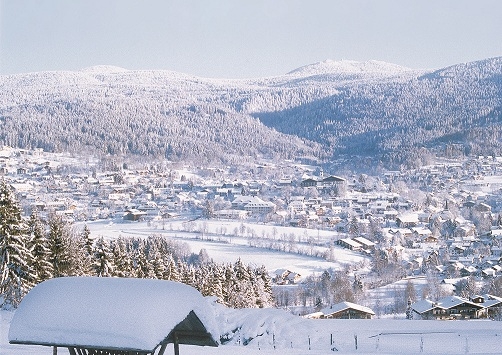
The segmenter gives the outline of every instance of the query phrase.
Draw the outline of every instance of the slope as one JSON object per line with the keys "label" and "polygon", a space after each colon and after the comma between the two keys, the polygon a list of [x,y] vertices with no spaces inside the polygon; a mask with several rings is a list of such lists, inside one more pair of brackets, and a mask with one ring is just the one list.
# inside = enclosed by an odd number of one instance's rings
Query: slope
{"label": "slope", "polygon": [[382,62],[326,61],[305,66],[282,76],[244,80],[206,79],[168,71],[133,71],[107,66],[92,67],[76,72],[41,72],[0,77],[0,144],[26,148],[40,147],[50,151],[86,151],[107,154],[139,155],[184,160],[236,162],[243,156],[254,157],[264,155],[270,157],[315,159],[343,154],[371,156],[395,165],[408,160],[419,164],[426,151],[444,151],[445,145],[456,144],[459,154],[501,154],[502,147],[502,58],[492,58],[481,61],[461,64],[433,71],[414,70]]}
{"label": "slope", "polygon": [[131,154],[172,159],[188,159],[208,162],[215,160],[229,161],[247,156],[268,155],[286,158],[307,156],[311,157],[321,150],[314,144],[306,144],[300,139],[282,134],[261,124],[258,120],[237,111],[230,104],[232,98],[242,90],[237,83],[201,79],[177,73],[168,72],[119,70],[108,67],[94,67],[78,72],[48,72],[0,77],[0,144],[24,148],[40,147],[48,151],[71,151],[126,155]]}

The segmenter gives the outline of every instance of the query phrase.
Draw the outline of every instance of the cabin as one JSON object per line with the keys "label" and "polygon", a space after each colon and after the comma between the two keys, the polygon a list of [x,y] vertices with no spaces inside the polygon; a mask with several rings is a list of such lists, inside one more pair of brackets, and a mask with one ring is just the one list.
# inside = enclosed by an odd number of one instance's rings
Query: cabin
{"label": "cabin", "polygon": [[359,305],[349,302],[342,302],[331,306],[320,311],[324,315],[320,318],[327,319],[371,319],[375,314],[370,308]]}
{"label": "cabin", "polygon": [[168,344],[174,344],[174,354],[179,355],[179,345],[218,346],[215,335],[217,327],[211,307],[200,293],[192,287],[171,281],[148,279],[81,277],[62,277],[48,280],[34,287],[23,299],[12,320],[8,337],[11,344],[39,345],[52,347],[54,355],[58,354],[58,348],[66,348],[64,353],[72,355],[89,355],[93,354],[116,355],[128,354],[141,355],[164,355]]}

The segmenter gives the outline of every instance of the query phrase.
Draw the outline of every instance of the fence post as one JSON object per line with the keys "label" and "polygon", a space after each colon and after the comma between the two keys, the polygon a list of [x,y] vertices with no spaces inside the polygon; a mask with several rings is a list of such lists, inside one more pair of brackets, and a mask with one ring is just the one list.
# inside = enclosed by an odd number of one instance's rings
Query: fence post
{"label": "fence post", "polygon": [[358,341],[357,334],[354,335],[355,344],[355,348],[357,351],[358,347]]}

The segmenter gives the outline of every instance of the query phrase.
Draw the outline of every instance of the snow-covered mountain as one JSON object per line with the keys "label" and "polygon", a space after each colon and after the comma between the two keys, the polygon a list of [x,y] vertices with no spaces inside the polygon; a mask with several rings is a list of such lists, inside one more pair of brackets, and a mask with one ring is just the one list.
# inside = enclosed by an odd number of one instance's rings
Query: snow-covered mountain
{"label": "snow-covered mountain", "polygon": [[399,73],[411,71],[411,69],[394,64],[374,60],[370,61],[362,62],[348,60],[334,61],[329,59],[324,61],[304,66],[290,72],[289,74],[302,75],[315,75],[331,73],[334,74],[360,74],[387,75],[394,75]]}
{"label": "snow-covered mountain", "polygon": [[0,76],[0,144],[22,147],[41,147],[50,151],[85,151],[118,154],[135,154],[204,161],[220,160],[227,161],[239,160],[243,156],[260,156],[316,158],[342,154],[371,155],[394,163],[421,158],[425,149],[435,149],[453,143],[465,153],[493,154],[501,152],[502,92],[502,57],[457,65],[437,70],[414,70],[383,62],[326,61],[305,66],[281,76],[242,80],[209,79],[168,71],[133,71],[111,66],[97,66],[77,71],[45,72]]}

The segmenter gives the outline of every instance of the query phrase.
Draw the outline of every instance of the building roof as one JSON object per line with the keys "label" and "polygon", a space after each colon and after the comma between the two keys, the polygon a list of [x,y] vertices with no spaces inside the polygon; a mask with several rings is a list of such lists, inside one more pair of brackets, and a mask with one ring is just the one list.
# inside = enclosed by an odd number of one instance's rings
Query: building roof
{"label": "building roof", "polygon": [[352,309],[365,313],[373,315],[375,315],[375,314],[370,308],[349,302],[343,302],[339,303],[323,309],[320,311],[325,315],[329,315],[337,313],[344,311],[348,309]]}
{"label": "building roof", "polygon": [[375,246],[375,243],[363,237],[355,237],[354,240],[359,243],[367,247],[371,247]]}
{"label": "building roof", "polygon": [[358,242],[353,240],[349,238],[344,238],[340,240],[342,242],[353,247],[354,248],[361,248],[363,245]]}
{"label": "building roof", "polygon": [[447,309],[451,308],[456,307],[463,304],[468,304],[474,307],[480,308],[484,308],[482,304],[475,303],[463,298],[456,296],[448,296],[438,301],[439,305],[444,308]]}
{"label": "building roof", "polygon": [[206,345],[217,346],[214,335],[216,327],[211,307],[200,293],[192,287],[176,282],[160,280],[119,278],[73,277],[50,279],[38,285],[27,294],[16,311],[10,327],[9,340],[12,343],[95,349],[109,349],[152,353],[157,347],[173,342],[174,332],[193,335],[193,339],[182,336],[177,340],[181,344]]}
{"label": "building roof", "polygon": [[463,304],[468,304],[473,307],[478,308],[485,308],[484,304],[479,303],[475,303],[469,300],[456,296],[449,296],[439,300],[435,302],[428,300],[422,300],[415,303],[410,306],[416,312],[421,314],[432,310],[436,308],[443,309],[448,309],[456,307]]}
{"label": "building roof", "polygon": [[418,223],[419,221],[418,214],[414,213],[405,213],[407,214],[403,214],[398,217],[399,220],[404,223]]}
{"label": "building roof", "polygon": [[427,312],[435,308],[443,308],[436,303],[429,300],[423,299],[425,300],[418,301],[411,305],[411,308],[418,313],[422,314],[423,313]]}

